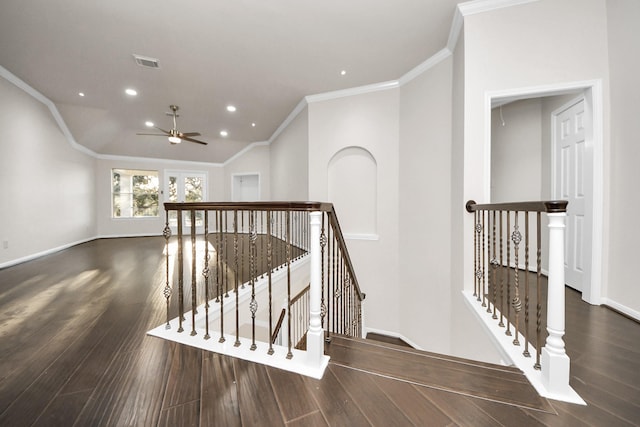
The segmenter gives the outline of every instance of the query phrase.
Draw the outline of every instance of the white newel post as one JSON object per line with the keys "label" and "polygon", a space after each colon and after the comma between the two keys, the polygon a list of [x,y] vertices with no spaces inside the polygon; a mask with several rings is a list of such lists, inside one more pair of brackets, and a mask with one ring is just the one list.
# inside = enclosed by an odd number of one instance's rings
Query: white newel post
{"label": "white newel post", "polygon": [[570,388],[569,384],[570,374],[570,359],[566,353],[563,338],[565,331],[565,288],[564,265],[564,246],[566,213],[549,213],[549,266],[547,312],[547,328],[548,334],[545,347],[543,347],[541,357],[541,364],[543,384],[550,393],[566,393]]}
{"label": "white newel post", "polygon": [[321,303],[322,287],[321,278],[321,250],[320,241],[322,212],[312,212],[310,215],[310,319],[309,328],[307,334],[307,356],[310,364],[318,367],[323,364],[324,354],[324,335],[321,320]]}

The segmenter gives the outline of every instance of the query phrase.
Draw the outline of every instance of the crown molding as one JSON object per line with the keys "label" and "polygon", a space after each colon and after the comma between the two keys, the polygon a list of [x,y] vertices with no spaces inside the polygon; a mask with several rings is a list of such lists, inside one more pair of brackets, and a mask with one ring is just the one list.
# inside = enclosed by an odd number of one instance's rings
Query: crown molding
{"label": "crown molding", "polygon": [[146,162],[166,164],[179,164],[204,167],[222,167],[225,165],[221,163],[204,162],[185,160],[180,160],[148,157],[130,156],[122,155],[100,154],[96,153],[94,157],[99,160],[121,161],[126,162]]}
{"label": "crown molding", "polygon": [[491,11],[503,8],[540,1],[538,0],[474,0],[458,4],[455,10],[451,26],[447,43],[447,47],[449,51],[454,52],[464,23],[464,17],[472,15]]}
{"label": "crown molding", "polygon": [[0,75],[5,79],[19,88],[35,99],[43,104],[48,108],[54,119],[66,138],[69,144],[75,149],[91,156],[96,157],[97,153],[90,149],[78,143],[74,138],[54,103],[41,93],[19,78],[4,67],[0,66]]}
{"label": "crown molding", "polygon": [[457,9],[463,17],[475,14],[487,12],[503,8],[524,4],[540,1],[538,0],[474,0],[466,2],[457,5]]}
{"label": "crown molding", "polygon": [[464,22],[464,18],[460,9],[460,5],[458,5],[455,10],[451,25],[446,47],[450,52],[454,53]]}
{"label": "crown molding", "polygon": [[271,136],[266,143],[270,144],[280,135],[307,106],[307,102],[305,98],[303,98],[290,113],[284,121],[280,125]]}
{"label": "crown molding", "polygon": [[400,87],[408,83],[428,70],[447,58],[452,55],[452,51],[447,47],[441,50],[402,76],[398,81]]}
{"label": "crown molding", "polygon": [[369,93],[391,89],[399,87],[399,81],[397,80],[388,81],[340,90],[317,94],[309,95],[304,98],[308,104],[316,102],[320,102],[330,100],[357,95]]}
{"label": "crown molding", "polygon": [[270,145],[270,141],[262,141],[258,142],[254,142],[250,144],[238,152],[221,164],[216,164],[222,166],[226,166],[233,162],[235,160],[254,148],[261,146],[268,146]]}

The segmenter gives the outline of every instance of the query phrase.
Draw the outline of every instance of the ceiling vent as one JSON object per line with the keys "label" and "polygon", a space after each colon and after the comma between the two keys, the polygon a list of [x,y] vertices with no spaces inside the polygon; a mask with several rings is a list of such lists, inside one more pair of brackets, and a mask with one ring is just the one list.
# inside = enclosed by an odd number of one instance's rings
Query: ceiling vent
{"label": "ceiling vent", "polygon": [[159,68],[159,63],[158,59],[149,57],[141,56],[142,55],[133,54],[135,60],[138,65],[143,67],[157,69]]}

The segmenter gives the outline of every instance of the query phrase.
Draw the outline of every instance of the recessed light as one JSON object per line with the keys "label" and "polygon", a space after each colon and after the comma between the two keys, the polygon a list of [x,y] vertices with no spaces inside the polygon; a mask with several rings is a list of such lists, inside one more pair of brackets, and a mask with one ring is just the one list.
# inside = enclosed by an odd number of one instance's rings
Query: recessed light
{"label": "recessed light", "polygon": [[221,132],[220,130],[220,136],[225,137],[229,136],[228,135],[228,132],[226,130],[222,130]]}
{"label": "recessed light", "polygon": [[154,125],[154,123],[150,121],[146,121],[145,124],[148,127],[153,127]]}
{"label": "recessed light", "polygon": [[256,123],[251,123],[252,128],[253,127],[256,127]]}
{"label": "recessed light", "polygon": [[135,96],[137,95],[137,91],[136,90],[131,88],[127,88],[125,91],[126,94],[130,96]]}
{"label": "recessed light", "polygon": [[85,95],[85,93],[81,92],[80,92],[77,94],[81,97],[84,97]]}
{"label": "recessed light", "polygon": [[347,71],[345,70],[341,70],[340,73],[341,77],[342,76],[346,75]]}
{"label": "recessed light", "polygon": [[230,112],[235,112],[237,110],[235,106],[231,105],[228,105],[226,108],[227,111]]}

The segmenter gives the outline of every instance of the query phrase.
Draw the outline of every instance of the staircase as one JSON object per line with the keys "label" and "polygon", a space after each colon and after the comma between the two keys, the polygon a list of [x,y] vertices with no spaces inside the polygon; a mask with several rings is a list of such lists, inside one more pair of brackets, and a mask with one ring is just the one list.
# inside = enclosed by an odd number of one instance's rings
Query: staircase
{"label": "staircase", "polygon": [[514,367],[497,365],[417,350],[402,346],[370,340],[341,336],[333,336],[331,342],[326,348],[331,358],[331,364],[338,366],[433,389],[534,409],[551,409],[549,403],[536,392],[522,372]]}
{"label": "staircase", "polygon": [[503,416],[516,421],[529,418],[531,413],[553,416],[555,412],[546,398],[541,398],[518,369],[434,354],[386,343],[334,334],[324,349],[331,359],[323,377],[319,380],[278,369],[216,354],[210,354],[208,377],[207,399],[202,401],[201,417],[211,414],[217,422],[224,419],[225,425],[256,426],[260,425],[331,426],[399,426],[500,425],[495,417]]}

